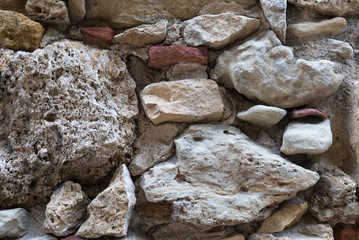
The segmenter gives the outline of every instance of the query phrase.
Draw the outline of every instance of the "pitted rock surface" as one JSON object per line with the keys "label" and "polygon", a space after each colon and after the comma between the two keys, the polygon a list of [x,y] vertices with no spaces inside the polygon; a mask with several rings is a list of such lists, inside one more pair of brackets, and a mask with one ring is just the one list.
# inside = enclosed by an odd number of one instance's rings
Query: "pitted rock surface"
{"label": "pitted rock surface", "polygon": [[65,2],[61,0],[28,0],[26,3],[25,8],[27,12],[29,17],[37,21],[41,21],[41,22],[53,24],[66,25],[70,23],[67,7]]}

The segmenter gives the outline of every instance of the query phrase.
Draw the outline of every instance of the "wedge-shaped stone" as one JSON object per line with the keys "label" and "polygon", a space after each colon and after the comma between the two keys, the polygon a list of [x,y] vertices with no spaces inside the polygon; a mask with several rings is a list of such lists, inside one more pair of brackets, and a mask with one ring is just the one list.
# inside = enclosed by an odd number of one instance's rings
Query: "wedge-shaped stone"
{"label": "wedge-shaped stone", "polygon": [[227,86],[233,86],[237,91],[254,100],[260,100],[270,105],[285,108],[300,106],[328,96],[334,93],[338,88],[344,77],[340,72],[340,64],[325,60],[315,61],[307,61],[303,59],[299,59],[295,61],[292,49],[282,45],[280,41],[272,31],[268,31],[264,36],[250,40],[243,44],[232,48],[218,57],[216,66],[211,73],[211,78],[222,82]]}
{"label": "wedge-shaped stone", "polygon": [[0,237],[1,239],[8,238],[19,238],[27,233],[27,231],[29,227],[29,220],[28,213],[25,209],[21,208],[16,208],[12,209],[2,210],[0,212]]}
{"label": "wedge-shaped stone", "polygon": [[266,18],[272,29],[277,35],[277,37],[282,41],[280,42],[285,43],[286,39],[286,33],[287,25],[286,16],[287,4],[287,0],[260,0],[263,11]]}
{"label": "wedge-shaped stone", "polygon": [[267,128],[271,127],[278,123],[287,113],[285,110],[280,108],[262,105],[257,105],[252,107],[246,111],[237,113],[237,117],[242,120],[247,121],[254,125],[261,126]]}
{"label": "wedge-shaped stone", "polygon": [[170,202],[173,206],[172,219],[200,226],[216,226],[230,224],[246,223],[267,218],[275,205],[294,196],[297,192],[313,186],[319,179],[318,174],[293,164],[279,156],[252,142],[249,138],[234,127],[225,125],[192,125],[175,141],[176,149],[176,156],[170,160],[157,165],[141,176],[140,184],[149,202]]}
{"label": "wedge-shaped stone", "polygon": [[248,36],[258,29],[260,25],[260,21],[256,19],[238,15],[231,13],[223,13],[216,15],[205,15],[199,16],[189,20],[184,23],[184,30],[183,32],[185,44],[193,46],[199,46],[203,45],[207,47],[216,49],[221,48],[240,39],[242,39]]}
{"label": "wedge-shaped stone", "polygon": [[224,110],[224,106],[222,101],[217,83],[209,79],[188,79],[176,81],[155,83],[145,87],[141,93],[141,101],[147,117],[156,125],[165,122],[195,122],[204,120],[207,121],[218,121],[222,119]]}

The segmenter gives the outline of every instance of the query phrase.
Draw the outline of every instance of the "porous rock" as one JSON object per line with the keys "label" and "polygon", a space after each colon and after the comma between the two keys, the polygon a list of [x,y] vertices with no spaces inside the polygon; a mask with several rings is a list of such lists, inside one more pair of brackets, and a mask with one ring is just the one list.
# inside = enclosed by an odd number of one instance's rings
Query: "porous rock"
{"label": "porous rock", "polygon": [[333,138],[329,119],[325,119],[325,120],[318,123],[311,123],[293,122],[288,125],[284,132],[283,137],[283,141],[280,151],[288,155],[303,153],[310,154],[319,154],[324,152],[328,150],[332,144]]}
{"label": "porous rock", "polygon": [[255,144],[237,128],[225,125],[192,125],[175,140],[176,150],[176,156],[165,162],[158,164],[142,175],[139,183],[145,194],[147,200],[152,203],[161,202],[168,202],[173,206],[172,213],[172,220],[189,223],[195,226],[211,226],[230,225],[250,222],[268,217],[273,207],[279,203],[294,196],[296,192],[308,188],[316,183],[318,179],[318,174],[295,165],[264,148]]}
{"label": "porous rock", "polygon": [[0,212],[0,238],[19,238],[24,235],[26,234],[28,228],[29,222],[28,213],[25,209],[21,208],[16,208],[12,209],[2,210]]}
{"label": "porous rock", "polygon": [[168,80],[179,80],[184,79],[199,78],[206,79],[208,78],[208,74],[206,71],[208,66],[197,63],[177,63],[179,64],[172,65],[166,72],[166,76]]}
{"label": "porous rock", "polygon": [[110,185],[91,202],[87,209],[89,218],[81,226],[76,235],[79,236],[89,238],[97,238],[103,236],[108,236],[121,237],[126,236],[133,208],[136,202],[135,191],[135,187],[133,183],[129,172],[126,165],[122,164],[117,171]]}
{"label": "porous rock", "polygon": [[264,36],[255,38],[243,44],[234,47],[220,55],[217,60],[217,64],[211,74],[211,78],[224,83],[226,85],[233,86],[239,92],[243,94],[250,99],[262,101],[270,105],[285,108],[300,106],[326,97],[334,93],[338,88],[344,77],[339,71],[339,64],[327,60],[313,61],[307,61],[303,59],[294,60],[294,56],[291,48],[282,45],[274,32],[268,31]]}
{"label": "porous rock", "polygon": [[76,232],[77,228],[82,224],[85,219],[86,213],[86,208],[90,200],[85,194],[82,190],[80,185],[72,182],[73,181],[67,181],[53,192],[51,196],[50,201],[46,207],[46,218],[44,222],[44,228],[46,233],[53,234],[57,236],[67,236]]}
{"label": "porous rock", "polygon": [[45,31],[41,24],[31,20],[22,14],[11,11],[6,11],[0,10],[0,46],[17,50],[26,50],[31,51],[37,49],[40,45],[41,40]]}
{"label": "porous rock", "polygon": [[[118,55],[106,50],[100,50],[86,46],[81,43],[66,40],[49,45],[43,49],[39,49],[31,53],[19,52],[15,53],[10,50],[0,49],[0,67],[1,83],[0,92],[3,97],[0,102],[0,136],[5,136],[0,138],[0,182],[8,187],[0,189],[0,206],[8,207],[20,204],[33,204],[37,201],[42,201],[49,197],[55,186],[69,179],[79,182],[83,186],[93,184],[103,177],[114,168],[120,159],[124,161],[132,155],[132,144],[134,140],[134,124],[133,117],[138,113],[135,89],[135,83],[128,73],[125,64]],[[47,158],[40,158],[34,148],[35,143],[41,143],[42,148],[47,151]]]}
{"label": "porous rock", "polygon": [[133,28],[131,28],[127,30],[122,33],[118,34],[114,37],[114,43],[126,44],[133,45],[139,47],[140,47],[151,44],[156,44],[161,42],[165,39],[167,30],[167,26],[168,22],[166,21],[161,21],[157,23],[149,25],[150,24],[143,25]]}
{"label": "porous rock", "polygon": [[199,46],[203,45],[210,48],[218,49],[223,47],[240,39],[247,37],[258,29],[260,25],[260,21],[256,19],[238,15],[231,13],[223,13],[216,15],[202,15],[189,20],[184,23],[184,29],[183,33],[185,44],[192,46]]}
{"label": "porous rock", "polygon": [[209,79],[186,79],[177,81],[154,83],[146,86],[140,94],[142,105],[148,118],[156,125],[165,122],[188,122],[209,121],[218,121],[222,119],[224,110],[224,106],[222,101],[217,83]]}
{"label": "porous rock", "polygon": [[37,21],[54,24],[63,25],[68,25],[70,21],[69,19],[67,7],[65,2],[61,0],[28,0],[25,6],[25,8],[27,12],[29,17]]}
{"label": "porous rock", "polygon": [[246,111],[237,113],[237,116],[239,119],[250,122],[251,124],[267,128],[271,127],[278,123],[287,113],[285,110],[280,108],[262,105],[257,105],[252,107]]}
{"label": "porous rock", "polygon": [[319,13],[328,15],[333,16],[341,16],[347,14],[358,14],[359,12],[359,5],[358,1],[348,1],[344,0],[328,1],[306,0],[288,0],[288,3],[294,4],[298,7],[302,7],[314,10],[318,12]]}
{"label": "porous rock", "polygon": [[68,4],[69,6],[69,14],[72,21],[76,22],[80,22],[85,16],[86,15],[85,0],[69,0]]}
{"label": "porous rock", "polygon": [[260,0],[263,11],[266,19],[270,25],[271,29],[276,33],[278,38],[280,39],[282,43],[285,43],[286,41],[287,22],[286,17],[287,4],[287,0]]}

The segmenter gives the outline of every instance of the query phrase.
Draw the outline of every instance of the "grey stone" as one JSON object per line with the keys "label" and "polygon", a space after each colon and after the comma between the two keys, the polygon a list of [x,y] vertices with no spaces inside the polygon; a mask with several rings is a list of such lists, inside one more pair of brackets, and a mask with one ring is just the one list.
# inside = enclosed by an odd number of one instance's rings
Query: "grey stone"
{"label": "grey stone", "polygon": [[68,4],[69,6],[69,13],[71,20],[75,22],[79,22],[82,21],[86,14],[86,4],[85,0],[69,0]]}
{"label": "grey stone", "polygon": [[263,11],[266,18],[271,27],[272,30],[276,33],[278,38],[280,39],[282,43],[285,43],[286,41],[287,22],[286,20],[287,0],[260,0]]}
{"label": "grey stone", "polygon": [[247,121],[254,125],[269,128],[273,126],[279,122],[287,113],[285,110],[280,108],[262,105],[257,105],[252,107],[246,111],[237,113],[237,117],[242,120]]}
{"label": "grey stone", "polygon": [[334,39],[328,39],[329,47],[329,52],[335,54],[340,57],[344,59],[352,59],[354,56],[354,51],[351,45],[347,42],[341,41]]}
{"label": "grey stone", "polygon": [[208,78],[208,74],[206,71],[208,66],[197,63],[180,63],[178,64],[172,65],[166,72],[166,76],[170,81],[177,80],[185,79],[198,78],[206,79]]}
{"label": "grey stone", "polygon": [[59,41],[66,38],[65,35],[56,29],[54,28],[50,28],[48,29],[47,29],[41,41],[40,46],[42,48],[46,47],[48,45],[57,41]]}
{"label": "grey stone", "polygon": [[24,235],[26,234],[28,228],[29,222],[28,213],[25,209],[21,208],[13,208],[15,209],[1,210],[0,211],[0,238],[19,238]]}

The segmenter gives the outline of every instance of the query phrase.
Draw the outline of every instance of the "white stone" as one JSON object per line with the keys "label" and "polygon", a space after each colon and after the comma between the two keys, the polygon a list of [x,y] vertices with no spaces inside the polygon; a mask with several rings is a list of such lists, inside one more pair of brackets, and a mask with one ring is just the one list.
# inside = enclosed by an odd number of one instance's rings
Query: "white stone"
{"label": "white stone", "polygon": [[203,45],[212,48],[216,49],[221,48],[240,39],[242,39],[250,35],[258,29],[260,25],[260,21],[256,19],[238,15],[230,13],[223,13],[216,15],[202,15],[189,20],[184,22],[184,28],[183,32],[184,40],[187,45],[194,46],[199,46]]}
{"label": "white stone", "polygon": [[24,235],[26,234],[29,224],[28,212],[25,209],[21,208],[13,208],[15,209],[0,210],[0,238],[19,238]]}
{"label": "white stone", "polygon": [[295,61],[293,52],[291,48],[281,45],[280,41],[272,31],[268,31],[264,36],[250,40],[225,52],[218,57],[216,66],[211,73],[211,78],[222,82],[226,85],[233,86],[239,92],[251,99],[255,100],[259,100],[273,106],[285,108],[300,106],[327,97],[335,92],[338,88],[344,77],[340,72],[341,66],[340,64],[325,60],[315,61],[307,61],[303,59],[298,59]]}
{"label": "white stone", "polygon": [[69,19],[67,7],[65,2],[61,0],[27,0],[25,7],[29,17],[35,20],[47,23],[63,25],[68,25],[70,21]]}
{"label": "white stone", "polygon": [[69,13],[71,20],[75,22],[79,22],[82,21],[86,14],[86,5],[85,0],[69,0],[68,5],[69,3]]}
{"label": "white stone", "polygon": [[287,113],[285,110],[280,108],[262,105],[257,105],[252,107],[246,111],[237,113],[237,117],[240,119],[248,122],[254,125],[259,126],[266,128],[269,128],[273,126],[279,122]]}
{"label": "white stone", "polygon": [[140,95],[142,104],[148,118],[156,125],[165,122],[193,122],[205,120],[208,121],[218,121],[222,119],[224,110],[224,106],[222,101],[217,83],[209,79],[187,79],[177,81],[154,83],[149,85],[144,88]]}
{"label": "white stone", "polygon": [[284,132],[283,137],[283,141],[280,151],[288,155],[303,153],[310,154],[319,154],[324,152],[328,150],[332,144],[332,137],[333,139],[331,128],[330,121],[331,120],[327,119],[319,123],[309,123],[293,122],[288,125]]}
{"label": "white stone", "polygon": [[286,18],[287,0],[260,0],[262,9],[267,20],[270,25],[272,30],[276,33],[278,38],[280,39],[282,43],[286,43],[286,37],[287,23]]}

